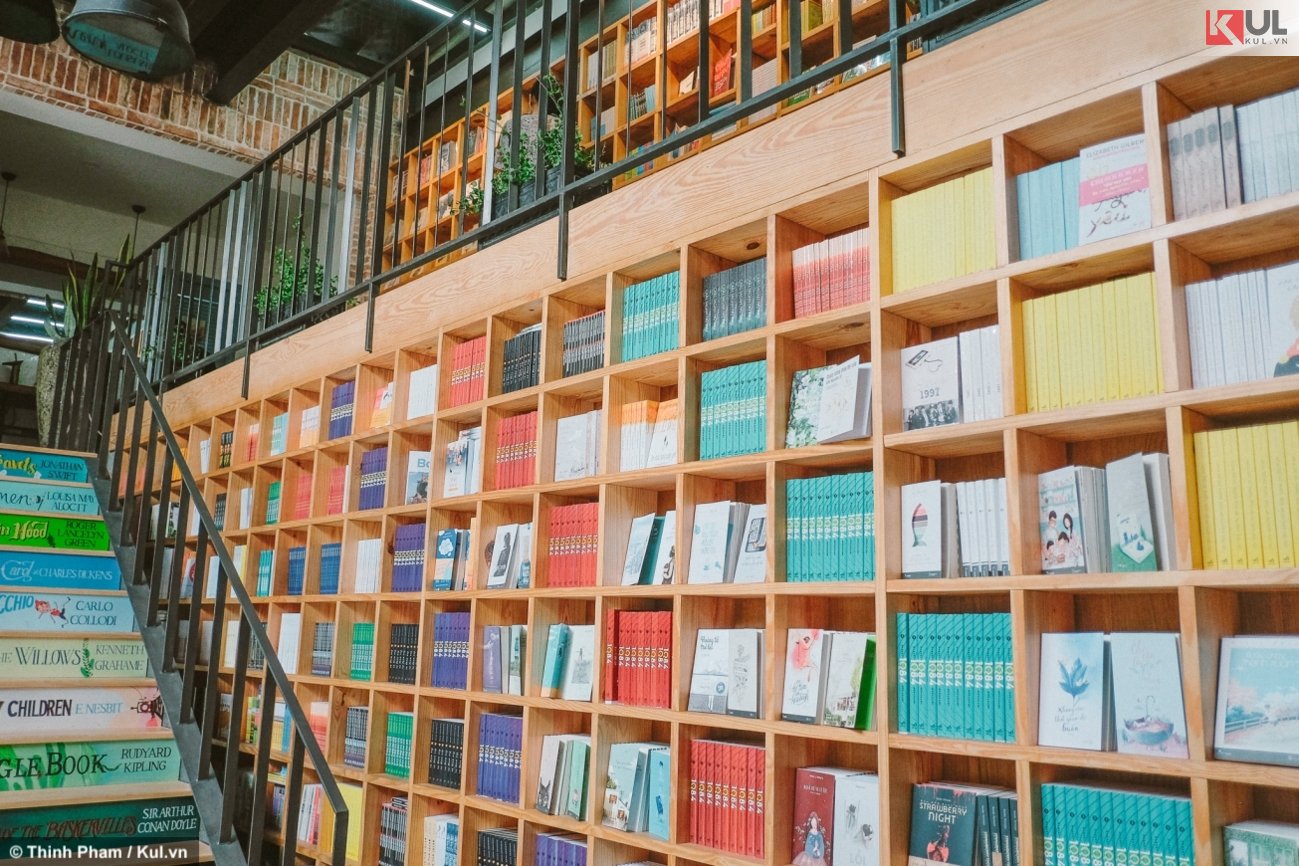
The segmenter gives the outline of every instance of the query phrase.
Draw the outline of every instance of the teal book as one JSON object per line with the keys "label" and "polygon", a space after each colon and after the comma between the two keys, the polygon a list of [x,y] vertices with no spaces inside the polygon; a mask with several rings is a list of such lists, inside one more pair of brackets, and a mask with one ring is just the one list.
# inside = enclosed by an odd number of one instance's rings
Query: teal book
{"label": "teal book", "polygon": [[648,822],[647,833],[664,841],[668,841],[669,835],[671,800],[670,753],[669,749],[654,749],[649,756],[648,803]]}
{"label": "teal book", "polygon": [[266,549],[259,552],[257,575],[257,596],[262,597],[269,596],[272,590],[273,568],[273,550]]}
{"label": "teal book", "polygon": [[85,742],[0,745],[0,792],[14,792],[61,788],[75,788],[143,782],[172,782],[179,778],[181,765],[179,753],[175,743],[169,740],[113,740],[104,742]]}
{"label": "teal book", "polygon": [[895,615],[896,644],[897,724],[899,732],[905,733],[910,731],[910,712],[909,623],[911,614],[899,613]]}
{"label": "teal book", "polygon": [[973,790],[945,783],[926,783],[913,786],[908,866],[921,866],[944,863],[960,866],[975,866],[977,859],[977,793]]}
{"label": "teal book", "polygon": [[563,674],[570,637],[570,627],[562,623],[555,623],[549,628],[541,682],[541,697],[558,697],[562,689]]}
{"label": "teal book", "polygon": [[608,768],[603,799],[602,824],[621,830],[630,830],[629,826],[639,752],[647,744],[636,742],[630,743],[612,743],[609,748]]}
{"label": "teal book", "polygon": [[564,810],[568,816],[578,820],[585,820],[587,816],[588,784],[589,773],[588,771],[590,748],[588,739],[575,738],[568,743],[569,754],[567,759],[568,779],[566,788],[567,798]]}
{"label": "teal book", "polygon": [[280,521],[282,494],[282,482],[277,480],[270,483],[268,487],[268,496],[265,523],[272,526]]}

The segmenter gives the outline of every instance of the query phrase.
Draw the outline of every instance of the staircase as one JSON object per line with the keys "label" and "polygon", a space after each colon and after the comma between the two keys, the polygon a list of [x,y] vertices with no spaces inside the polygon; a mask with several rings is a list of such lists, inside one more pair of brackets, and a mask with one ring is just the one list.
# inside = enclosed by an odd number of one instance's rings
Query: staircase
{"label": "staircase", "polygon": [[198,813],[137,622],[139,615],[122,583],[122,572],[92,477],[93,455],[0,445],[0,858],[41,857],[62,846],[107,848],[152,843],[166,863],[211,861],[212,851],[203,841]]}

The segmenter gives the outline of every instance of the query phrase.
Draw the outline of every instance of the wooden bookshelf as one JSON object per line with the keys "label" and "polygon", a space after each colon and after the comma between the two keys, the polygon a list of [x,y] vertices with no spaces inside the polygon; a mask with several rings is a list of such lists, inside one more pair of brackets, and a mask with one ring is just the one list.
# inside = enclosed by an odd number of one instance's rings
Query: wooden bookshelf
{"label": "wooden bookshelf", "polygon": [[[177,432],[198,472],[198,442],[212,438],[212,469],[200,477],[208,503],[227,492],[227,542],[256,549],[308,543],[307,594],[286,596],[279,555],[272,596],[256,599],[275,638],[283,611],[305,612],[299,671],[308,666],[309,622],[335,621],[334,676],[295,675],[303,700],[329,700],[334,709],[327,753],[341,778],[365,786],[363,863],[374,857],[378,806],[392,796],[409,796],[408,858],[420,863],[424,815],[455,813],[461,817],[461,863],[474,864],[476,830],[501,826],[520,830],[520,866],[529,866],[536,831],[554,829],[586,836],[593,866],[649,859],[671,866],[750,866],[758,861],[689,844],[686,798],[675,801],[670,843],[602,826],[599,806],[609,743],[649,737],[671,743],[673,785],[684,790],[689,739],[717,734],[766,744],[766,862],[789,862],[793,770],[826,762],[880,773],[881,845],[887,863],[905,862],[913,783],[939,779],[992,783],[1018,790],[1023,863],[1040,865],[1039,784],[1070,780],[1154,784],[1191,797],[1198,864],[1224,866],[1221,826],[1247,817],[1299,821],[1299,769],[1215,760],[1212,739],[1219,638],[1236,633],[1292,633],[1299,569],[1206,571],[1201,564],[1193,432],[1299,416],[1299,377],[1196,390],[1191,385],[1184,285],[1200,278],[1299,258],[1299,192],[1181,221],[1172,221],[1163,124],[1210,105],[1250,100],[1299,85],[1299,61],[1203,58],[1172,72],[1151,71],[1093,98],[1070,100],[1058,113],[1002,123],[942,148],[873,168],[862,183],[770,209],[603,273],[555,286],[539,296],[450,320],[430,311],[420,340],[192,421]],[[1042,747],[1037,744],[1038,645],[1042,632],[1163,630],[1179,633],[1190,758],[1165,759]],[[1021,312],[1025,299],[1144,271],[1154,273],[1163,380],[1158,394],[1048,411],[1027,412]],[[1154,573],[1055,575],[1037,573],[1037,473],[1075,462],[1094,466],[1136,451],[1166,451],[1171,457],[1176,547],[1171,570]],[[1009,611],[1013,626],[1016,740],[1010,744],[897,734],[895,613]],[[1147,135],[1154,219],[1147,230],[1030,260],[1019,260],[1015,241],[1014,175],[1132,131]],[[541,698],[539,684],[545,627],[556,621],[603,623],[607,610],[672,610],[675,634],[670,709],[602,704],[599,665],[592,704]],[[920,479],[964,480],[1003,475],[1009,480],[1010,577],[904,581],[900,569],[899,486]],[[766,503],[770,510],[769,583],[748,585],[604,586],[604,577],[619,572],[631,514],[676,508],[678,575],[687,573],[692,508],[724,497]],[[477,524],[471,557],[478,560],[493,527],[533,519],[533,585],[528,589],[390,593],[391,554],[386,555],[379,594],[357,594],[348,588],[349,546],[361,537],[390,539],[396,525],[424,520],[429,533]],[[892,203],[898,196],[984,166],[993,169],[996,266],[897,294],[891,285]],[[795,476],[874,470],[878,579],[870,583],[800,584],[783,580],[784,481]],[[873,631],[879,639],[877,718],[868,732],[802,725],[779,720],[787,630],[807,626]],[[903,431],[899,390],[899,349],[995,322],[1001,326],[1003,419]],[[831,445],[783,449],[792,372],[854,355],[873,361],[873,438]],[[760,625],[767,631],[764,717],[745,719],[685,712],[696,628]],[[768,360],[767,451],[701,462],[691,426],[701,369],[757,358]],[[449,610],[470,612],[472,636],[488,623],[528,622],[530,644],[524,696],[482,692],[480,660],[471,652],[467,691],[428,687],[431,616]],[[487,474],[481,494],[441,499],[441,450],[464,426],[484,426],[484,460],[490,468],[495,420],[531,408],[541,413],[537,485],[497,491]],[[870,231],[871,301],[794,319],[790,251],[864,226]],[[676,268],[681,270],[680,349],[636,361],[614,363],[623,287]],[[576,501],[601,504],[601,585],[585,588],[548,587],[543,524],[551,507]],[[699,286],[704,274],[766,255],[767,326],[702,343]],[[542,735],[567,731],[593,735],[586,821],[544,815],[531,807]],[[438,359],[445,395],[453,345],[486,334],[489,351],[486,398],[420,419],[404,418],[408,372]],[[525,737],[520,804],[497,803],[474,793],[472,748],[480,713],[504,708],[523,713]],[[633,399],[682,399],[677,466],[619,472],[617,407]],[[325,513],[328,467],[359,462],[359,452],[382,444],[390,449],[385,507],[357,512]],[[602,475],[550,482],[556,417],[603,406]],[[372,383],[357,390],[354,434],[326,442],[328,394],[337,381],[376,383],[388,376],[398,383],[392,424],[368,429]],[[430,718],[465,718],[464,780],[458,791],[422,783]],[[236,530],[238,489],[253,485],[255,515],[271,479],[283,479],[285,509],[294,501],[293,487],[314,470],[311,517]],[[606,366],[592,373],[560,377],[562,323],[598,309],[606,310]],[[535,388],[499,394],[502,341],[535,321],[543,324],[541,379]],[[383,683],[386,622],[421,622],[419,685]],[[380,772],[386,709],[415,711],[413,781]],[[371,749],[365,770],[341,766],[342,706],[370,705]],[[375,681],[346,678],[350,623],[376,622]],[[403,505],[404,453],[433,449],[430,503]],[[344,543],[341,594],[321,595],[311,576],[324,542]],[[325,404],[320,443],[299,447],[296,420],[304,407]],[[286,452],[269,457],[269,417],[284,410],[291,414]],[[232,466],[216,469],[220,433],[235,431]],[[256,419],[262,428],[256,458],[247,458],[248,430]],[[302,847],[299,862],[326,862],[322,852]]]}

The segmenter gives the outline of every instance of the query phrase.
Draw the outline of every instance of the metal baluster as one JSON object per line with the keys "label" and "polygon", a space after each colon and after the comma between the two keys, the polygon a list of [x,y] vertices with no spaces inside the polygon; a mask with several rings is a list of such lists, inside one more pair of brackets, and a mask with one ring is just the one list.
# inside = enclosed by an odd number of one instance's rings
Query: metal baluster
{"label": "metal baluster", "polygon": [[286,784],[286,793],[283,817],[283,843],[281,851],[281,866],[295,866],[297,854],[298,828],[298,813],[300,808],[303,780],[304,749],[301,732],[291,728],[291,751]]}
{"label": "metal baluster", "polygon": [[[269,774],[271,743],[271,724],[260,724],[258,732],[257,749],[254,764],[254,777],[257,781],[254,787],[252,802],[252,812],[247,861],[251,864],[260,864],[263,860],[262,854],[268,793],[266,781]],[[276,686],[274,678],[263,667],[262,698],[261,706],[264,717],[269,707],[272,712],[275,704]]]}
{"label": "metal baluster", "polygon": [[120,511],[122,503],[119,497],[120,485],[123,477],[122,470],[123,458],[126,436],[126,426],[129,421],[127,411],[128,381],[134,385],[134,372],[128,365],[122,372],[119,403],[116,428],[113,434],[113,454],[110,487],[108,495],[109,511]]}
{"label": "metal baluster", "polygon": [[[196,666],[198,662],[199,628],[205,581],[199,579],[197,573],[191,589],[190,605],[188,611],[188,627],[185,658],[183,670],[181,703],[183,723],[194,721],[194,693]],[[199,525],[196,545],[197,549],[206,549],[208,545],[208,538],[205,525]],[[228,579],[225,569],[222,565],[218,565],[218,584]],[[211,555],[216,558],[217,552],[213,550]]]}
{"label": "metal baluster", "polygon": [[[171,672],[175,670],[178,633],[179,607],[183,574],[183,556],[173,556],[169,586],[165,637],[164,642],[165,655],[164,662],[164,671]],[[205,546],[197,546],[196,551],[194,581],[196,585],[205,581],[207,551]],[[182,485],[179,498],[179,510],[181,515],[188,515],[190,501],[190,493],[187,485]]]}
{"label": "metal baluster", "polygon": [[[148,528],[152,510],[154,465],[155,466],[159,434],[157,417],[150,412],[148,443],[146,453],[142,498],[143,502],[133,534],[137,541],[132,573],[129,578],[133,585],[139,585],[144,570],[143,543],[149,541]],[[151,556],[157,557],[159,549],[165,544],[165,536],[159,531],[154,536],[154,543],[151,548]],[[164,530],[168,522],[169,511],[159,507],[159,519]],[[162,476],[159,484],[165,489],[170,487],[170,476]]]}
{"label": "metal baluster", "polygon": [[139,540],[130,533],[136,518],[136,481],[139,458],[139,444],[145,406],[143,383],[136,379],[134,391],[134,404],[132,408],[132,434],[129,440],[131,449],[123,510],[123,544],[134,545]]}
{"label": "metal baluster", "polygon": [[[242,720],[246,686],[250,634],[248,621],[241,611],[238,620],[231,697],[231,720],[226,736],[226,762],[223,786],[223,795],[220,841],[227,842],[236,840],[233,822],[237,788],[239,777],[239,738],[236,733],[238,722]],[[334,863],[345,863],[345,860],[335,860]],[[210,672],[209,679],[215,679]]]}
{"label": "metal baluster", "polygon": [[[228,601],[229,583],[225,568],[220,568],[218,577],[215,602],[212,611],[212,632],[213,638],[204,689],[200,760],[198,765],[200,778],[209,778],[213,775],[212,758],[212,746],[216,733],[217,706],[219,702],[217,669],[223,656],[221,651],[224,635],[225,609]],[[201,526],[199,531],[201,536],[206,536],[206,528]]]}
{"label": "metal baluster", "polygon": [[[156,626],[158,622],[158,613],[163,575],[163,557],[156,546],[151,559],[149,585],[150,589],[147,620],[148,626]],[[160,484],[159,505],[160,513],[170,513],[171,495],[171,484]],[[162,478],[171,478],[173,459],[170,449],[165,449],[163,455]],[[172,555],[173,563],[168,575],[175,570],[178,560],[183,565],[183,556]]]}

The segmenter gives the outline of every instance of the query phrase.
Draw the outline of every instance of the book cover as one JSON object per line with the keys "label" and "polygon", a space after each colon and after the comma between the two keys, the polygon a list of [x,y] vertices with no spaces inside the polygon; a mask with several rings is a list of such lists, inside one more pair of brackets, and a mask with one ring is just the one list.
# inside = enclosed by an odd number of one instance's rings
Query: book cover
{"label": "book cover", "polygon": [[561,623],[553,623],[548,630],[541,682],[541,697],[556,697],[560,691],[566,666],[572,631],[568,625]]}
{"label": "book cover", "polygon": [[676,510],[669,510],[664,514],[655,559],[648,583],[652,585],[669,585],[674,583],[676,563]]}
{"label": "book cover", "polygon": [[1079,206],[1078,243],[1084,244],[1150,228],[1151,212],[1148,169],[1144,134],[1138,134],[1080,149],[1078,202]]}
{"label": "book cover", "polygon": [[508,524],[497,528],[490,554],[487,588],[502,588],[507,586],[512,566],[517,555],[519,524]]}
{"label": "book cover", "polygon": [[878,866],[880,861],[879,844],[880,811],[879,794],[879,777],[871,773],[856,773],[838,778],[836,786],[832,845],[834,853],[834,866]]}
{"label": "book cover", "polygon": [[863,632],[844,632],[837,631],[828,633],[827,670],[825,693],[821,723],[830,726],[852,729],[856,724],[864,679],[869,635]]}
{"label": "book cover", "polygon": [[568,797],[564,809],[565,814],[574,819],[585,820],[587,816],[587,804],[590,746],[590,737],[575,736],[569,742],[567,793]]}
{"label": "book cover", "polygon": [[731,522],[732,502],[725,501],[702,503],[696,506],[690,554],[688,584],[704,583],[713,584],[726,582],[728,567],[728,556],[733,528]]}
{"label": "book cover", "polygon": [[648,761],[649,766],[647,804],[647,826],[646,831],[650,835],[664,841],[669,839],[670,816],[672,799],[669,749],[659,748],[650,751]]}
{"label": "book cover", "polygon": [[1116,632],[1110,636],[1112,684],[1117,746],[1119,753],[1188,758],[1185,712],[1183,697],[1178,634]]}
{"label": "book cover", "polygon": [[1112,572],[1157,571],[1156,543],[1144,457],[1140,452],[1106,464],[1106,486],[1111,548],[1109,552]]}
{"label": "book cover", "polygon": [[932,481],[902,485],[900,493],[902,506],[901,522],[902,530],[902,573],[904,578],[930,578],[943,576],[943,564],[942,481]]}
{"label": "book cover", "polygon": [[976,854],[977,795],[973,790],[945,783],[930,783],[914,785],[907,866],[925,866],[948,863],[960,866],[975,866]]}
{"label": "book cover", "polygon": [[625,587],[639,584],[651,543],[654,526],[657,515],[653,512],[636,517],[632,520],[620,583]]}
{"label": "book cover", "polygon": [[431,454],[427,451],[411,451],[408,456],[408,465],[405,492],[405,500],[406,504],[426,503],[429,499],[429,482],[431,471]]}
{"label": "book cover", "polygon": [[824,662],[825,632],[820,629],[789,629],[785,661],[782,720],[817,724],[822,714],[822,697],[825,677]]}
{"label": "book cover", "polygon": [[1289,636],[1222,637],[1221,645],[1213,753],[1220,759],[1299,766],[1299,637]]}
{"label": "book cover", "polygon": [[1038,741],[1040,745],[1079,749],[1102,750],[1105,744],[1105,635],[1098,632],[1081,633],[1043,633],[1041,639]]}
{"label": "book cover", "polygon": [[553,815],[557,796],[556,778],[559,768],[561,735],[547,735],[543,739],[539,763],[538,782],[534,801],[535,809]]}
{"label": "book cover", "polygon": [[960,389],[960,375],[958,357],[958,338],[952,337],[901,349],[901,385],[903,410],[903,429],[908,430],[953,424],[961,422]]}
{"label": "book cover", "polygon": [[561,682],[560,698],[565,700],[590,701],[592,697],[595,650],[595,625],[573,625],[569,627],[568,651],[565,656]]}
{"label": "book cover", "polygon": [[793,797],[793,815],[791,863],[795,866],[834,866],[833,831],[837,774],[827,768],[805,767],[796,770]]}
{"label": "book cover", "polygon": [[732,629],[729,641],[730,665],[726,713],[732,715],[749,718],[759,718],[762,714],[763,705],[762,701],[764,677],[764,633],[761,628]]}
{"label": "book cover", "polygon": [[639,753],[642,743],[612,743],[609,748],[608,770],[603,799],[602,816],[602,823],[615,829],[626,830],[631,816],[631,804]]}
{"label": "book cover", "polygon": [[767,573],[767,505],[762,504],[750,506],[740,540],[739,551],[736,559],[732,583],[761,583],[766,581]]}
{"label": "book cover", "polygon": [[818,443],[831,443],[870,436],[871,398],[872,392],[871,365],[855,357],[825,369],[820,391],[815,438]]}
{"label": "book cover", "polygon": [[727,698],[730,676],[730,629],[699,629],[696,638],[694,661],[687,707],[688,711],[725,714],[727,710]]}
{"label": "book cover", "polygon": [[500,693],[502,689],[502,653],[500,629],[495,626],[486,626],[483,630],[482,653],[481,663],[482,669],[482,689],[486,692]]}
{"label": "book cover", "polygon": [[1081,509],[1076,467],[1065,467],[1039,474],[1039,519],[1042,542],[1041,561],[1043,573],[1080,573],[1085,571],[1085,556],[1081,530]]}
{"label": "book cover", "polygon": [[788,419],[785,444],[787,448],[801,447],[816,444],[823,382],[830,367],[819,367],[794,372],[792,376]]}
{"label": "book cover", "polygon": [[646,467],[674,466],[678,461],[677,437],[678,423],[678,400],[672,399],[659,402],[645,462]]}

